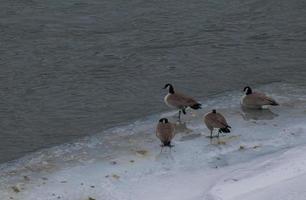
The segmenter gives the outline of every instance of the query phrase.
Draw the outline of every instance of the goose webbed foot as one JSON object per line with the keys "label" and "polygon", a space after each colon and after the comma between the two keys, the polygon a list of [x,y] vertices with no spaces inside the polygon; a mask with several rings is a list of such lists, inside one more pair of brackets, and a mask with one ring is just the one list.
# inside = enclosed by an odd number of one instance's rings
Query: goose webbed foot
{"label": "goose webbed foot", "polygon": [[160,146],[161,148],[165,147],[169,147],[170,148],[174,147],[174,145],[170,143],[171,144],[161,144]]}
{"label": "goose webbed foot", "polygon": [[175,146],[171,144],[165,144],[167,145],[163,144],[162,144],[160,145],[161,149],[160,153],[164,152],[163,151],[164,146],[165,147],[169,147],[171,153],[171,149]]}

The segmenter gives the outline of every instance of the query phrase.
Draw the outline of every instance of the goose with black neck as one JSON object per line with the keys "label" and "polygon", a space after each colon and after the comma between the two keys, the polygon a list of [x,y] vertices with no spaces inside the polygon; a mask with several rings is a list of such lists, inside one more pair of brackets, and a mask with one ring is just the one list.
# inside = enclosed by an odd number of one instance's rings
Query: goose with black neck
{"label": "goose with black neck", "polygon": [[260,109],[264,108],[268,106],[278,106],[279,104],[272,98],[267,96],[263,93],[258,92],[254,92],[249,86],[247,86],[243,89],[244,93],[244,94],[241,99],[241,105],[246,108],[255,109]]}
{"label": "goose with black neck", "polygon": [[201,109],[201,104],[191,97],[188,96],[179,92],[175,91],[173,85],[168,83],[168,84],[165,85],[163,89],[168,89],[168,93],[164,98],[165,103],[170,107],[175,108],[179,110],[179,114],[178,118],[180,122],[181,119],[181,113],[186,114],[186,109],[189,107],[196,110],[199,109]]}

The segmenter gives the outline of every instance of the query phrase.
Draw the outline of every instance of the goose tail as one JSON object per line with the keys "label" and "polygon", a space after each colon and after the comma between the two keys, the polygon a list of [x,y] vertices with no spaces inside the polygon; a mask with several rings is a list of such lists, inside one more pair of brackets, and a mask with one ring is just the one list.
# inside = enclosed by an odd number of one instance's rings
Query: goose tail
{"label": "goose tail", "polygon": [[232,127],[229,126],[224,127],[226,128],[220,128],[219,131],[225,133],[230,133],[230,128]]}
{"label": "goose tail", "polygon": [[275,100],[271,98],[267,98],[269,105],[276,106],[280,105],[275,101]]}
{"label": "goose tail", "polygon": [[173,146],[171,143],[171,141],[166,141],[168,142],[163,142],[163,145],[161,146],[166,147],[172,148]]}
{"label": "goose tail", "polygon": [[196,109],[201,109],[201,104],[199,103],[197,103],[195,104],[191,106],[189,106],[193,109],[198,110]]}
{"label": "goose tail", "polygon": [[273,106],[278,106],[279,104],[275,101],[273,101],[269,104]]}

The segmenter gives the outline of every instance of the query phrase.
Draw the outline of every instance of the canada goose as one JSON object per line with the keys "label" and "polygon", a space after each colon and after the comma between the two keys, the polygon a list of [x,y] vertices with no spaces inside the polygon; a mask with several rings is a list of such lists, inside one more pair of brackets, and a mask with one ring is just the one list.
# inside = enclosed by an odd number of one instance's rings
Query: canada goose
{"label": "canada goose", "polygon": [[246,93],[242,96],[241,103],[242,106],[248,108],[257,109],[261,109],[265,106],[270,105],[275,106],[279,105],[275,100],[271,98],[266,96],[265,94],[257,92],[253,92],[251,88],[248,86],[246,87],[245,87],[243,91]]}
{"label": "canada goose", "polygon": [[189,107],[193,109],[199,109],[201,108],[201,104],[197,102],[197,101],[190,97],[180,93],[174,91],[174,87],[170,84],[166,84],[163,89],[165,89],[169,88],[168,91],[168,93],[164,98],[165,103],[170,107],[173,107],[179,109],[179,121],[180,119],[181,112],[183,112],[183,114],[187,114],[186,113],[185,109]]}
{"label": "canada goose", "polygon": [[163,147],[167,147],[166,146],[171,148],[173,145],[171,144],[171,140],[172,140],[175,134],[174,133],[174,126],[173,124],[169,122],[167,118],[161,118],[158,123],[156,130],[156,135],[160,140],[162,144],[161,146]]}
{"label": "canada goose", "polygon": [[229,133],[231,128],[226,121],[226,119],[219,113],[217,113],[215,109],[211,112],[206,114],[204,118],[204,122],[209,130],[211,131],[210,136],[211,139],[214,128],[218,128],[218,136],[216,137],[219,137],[219,133],[225,132],[223,133]]}

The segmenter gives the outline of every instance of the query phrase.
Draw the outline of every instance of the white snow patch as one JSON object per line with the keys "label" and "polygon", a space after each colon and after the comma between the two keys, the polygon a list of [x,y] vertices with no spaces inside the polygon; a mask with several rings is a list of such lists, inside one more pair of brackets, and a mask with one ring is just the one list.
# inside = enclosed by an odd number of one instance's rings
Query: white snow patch
{"label": "white snow patch", "polygon": [[[183,117],[183,123],[176,123],[177,134],[173,142],[175,146],[170,154],[169,150],[160,153],[160,144],[155,135],[155,127],[158,120],[161,116],[170,116],[175,115],[176,111],[150,117],[144,120],[140,120],[127,126],[117,127],[95,136],[83,139],[73,144],[68,144],[37,152],[14,162],[0,165],[0,199],[25,200],[86,200],[90,197],[97,200],[228,200],[274,200],[306,200],[306,194],[304,184],[306,177],[306,113],[306,103],[300,95],[306,92],[293,89],[284,85],[280,87],[277,83],[275,88],[264,88],[267,92],[272,91],[276,93],[271,95],[278,100],[281,105],[270,110],[256,111],[241,110],[239,102],[240,95],[237,91],[205,101],[202,110],[195,111],[191,110]],[[210,134],[203,122],[203,115],[211,110],[215,108],[225,116],[232,127],[232,132],[217,139],[210,140],[206,136]],[[175,123],[178,116],[174,116],[169,119]]]}

